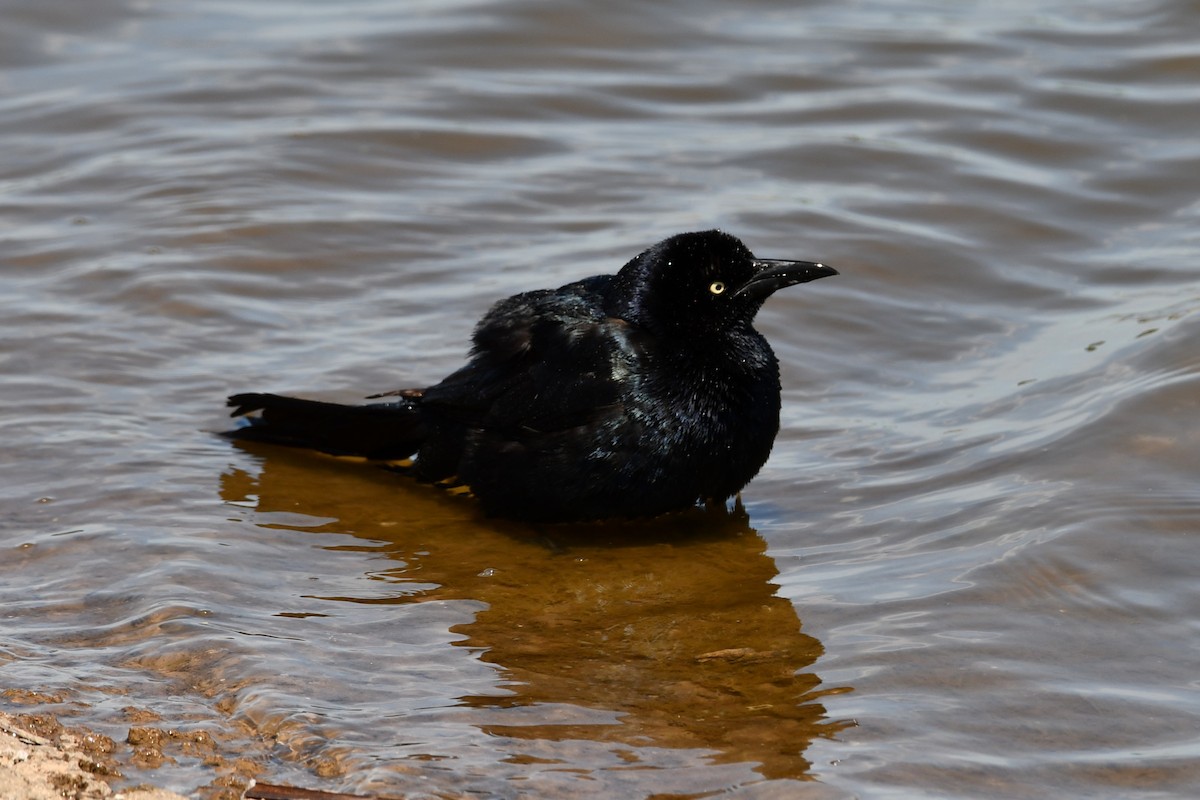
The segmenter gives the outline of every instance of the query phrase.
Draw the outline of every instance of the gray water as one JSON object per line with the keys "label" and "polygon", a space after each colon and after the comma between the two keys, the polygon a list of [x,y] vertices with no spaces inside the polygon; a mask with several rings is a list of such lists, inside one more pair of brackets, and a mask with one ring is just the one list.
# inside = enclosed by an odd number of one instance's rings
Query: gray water
{"label": "gray water", "polygon": [[[121,740],[134,722],[214,737],[214,753],[175,748],[157,769],[123,752],[125,777],[207,797],[234,796],[247,777],[317,789],[416,797],[1162,798],[1200,793],[1200,480],[1200,7],[1182,0],[1142,3],[622,3],[11,0],[0,8],[0,684],[0,710],[50,713]],[[259,389],[339,400],[435,381],[461,363],[473,321],[498,297],[614,270],[650,243],[679,231],[715,227],[737,234],[759,255],[828,261],[842,276],[778,294],[759,317],[784,369],[783,427],[768,465],[743,495],[747,517],[696,514],[656,523],[542,530],[482,518],[473,504],[357,463],[224,441],[226,393]]]}

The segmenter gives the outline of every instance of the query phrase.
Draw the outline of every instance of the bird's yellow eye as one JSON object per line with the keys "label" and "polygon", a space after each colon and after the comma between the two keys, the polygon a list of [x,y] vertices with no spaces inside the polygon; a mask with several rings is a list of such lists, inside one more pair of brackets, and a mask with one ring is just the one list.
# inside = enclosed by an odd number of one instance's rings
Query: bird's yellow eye
{"label": "bird's yellow eye", "polygon": [[710,292],[715,295],[720,295],[726,291],[726,283],[719,281],[714,281],[709,287]]}

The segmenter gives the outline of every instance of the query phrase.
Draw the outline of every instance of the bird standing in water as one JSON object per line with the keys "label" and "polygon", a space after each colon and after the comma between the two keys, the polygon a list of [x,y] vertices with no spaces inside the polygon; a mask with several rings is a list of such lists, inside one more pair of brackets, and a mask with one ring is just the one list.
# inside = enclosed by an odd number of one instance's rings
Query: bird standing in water
{"label": "bird standing in water", "polygon": [[645,250],[614,275],[593,276],[555,289],[520,293],[496,303],[476,325],[469,362],[434,386],[388,393],[386,402],[352,406],[258,393],[232,395],[233,416],[263,412],[229,434],[232,438],[276,443],[380,460],[414,459],[411,471],[421,481],[466,484],[489,514],[525,520],[570,521],[651,516],[734,497],[765,464],[778,431],[781,398],[778,362],[768,343],[751,323],[766,299],[780,288],[838,274],[833,268],[814,262],[756,258],[737,237],[715,230],[674,235]]}

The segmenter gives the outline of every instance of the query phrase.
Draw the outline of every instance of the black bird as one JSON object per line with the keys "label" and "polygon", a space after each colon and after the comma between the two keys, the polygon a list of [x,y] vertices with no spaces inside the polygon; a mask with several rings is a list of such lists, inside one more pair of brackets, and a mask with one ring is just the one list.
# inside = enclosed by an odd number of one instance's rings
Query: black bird
{"label": "black bird", "polygon": [[555,289],[520,293],[495,304],[476,326],[469,362],[433,387],[386,393],[387,402],[353,406],[256,393],[229,396],[233,417],[262,410],[249,424],[228,433],[235,438],[307,447],[334,454],[389,460],[413,458],[411,470],[419,480],[468,486],[488,514],[528,520],[566,521],[654,515],[733,497],[755,476],[768,457],[779,427],[780,385],[777,358],[752,321],[765,300],[779,288],[838,274],[833,268],[813,262],[756,258],[739,239],[718,230],[678,234],[643,251],[614,275],[593,276]]}

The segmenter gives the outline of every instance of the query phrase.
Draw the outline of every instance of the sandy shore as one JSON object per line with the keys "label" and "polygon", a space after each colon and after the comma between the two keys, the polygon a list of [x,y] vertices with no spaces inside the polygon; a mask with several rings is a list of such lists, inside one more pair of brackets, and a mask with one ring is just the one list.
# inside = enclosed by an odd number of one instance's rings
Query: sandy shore
{"label": "sandy shore", "polygon": [[179,794],[146,786],[114,792],[107,780],[119,776],[107,756],[111,749],[111,740],[84,732],[65,729],[54,730],[47,736],[31,731],[17,718],[0,712],[0,800],[145,800],[186,800]]}
{"label": "sandy shore", "polygon": [[[16,716],[0,711],[0,800],[190,800],[175,792],[145,785],[115,790],[109,782],[123,779],[116,754],[120,747],[111,738],[82,727],[65,727],[52,714],[24,714]],[[206,800],[398,800],[393,798],[344,794],[257,782],[250,777],[227,774],[197,792]],[[145,764],[159,762],[164,758],[163,747],[177,746],[180,740],[194,744],[197,736],[149,727],[132,727],[126,743]]]}

